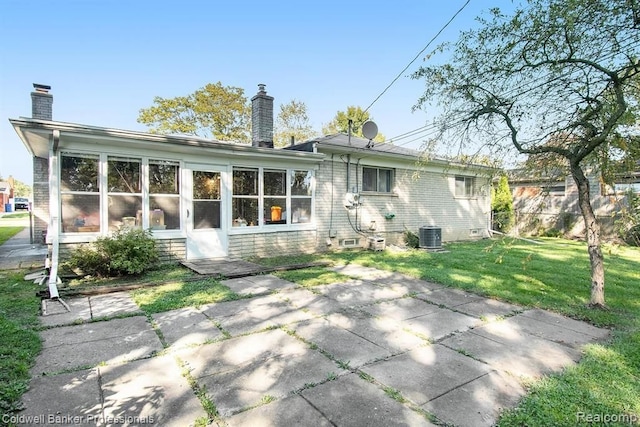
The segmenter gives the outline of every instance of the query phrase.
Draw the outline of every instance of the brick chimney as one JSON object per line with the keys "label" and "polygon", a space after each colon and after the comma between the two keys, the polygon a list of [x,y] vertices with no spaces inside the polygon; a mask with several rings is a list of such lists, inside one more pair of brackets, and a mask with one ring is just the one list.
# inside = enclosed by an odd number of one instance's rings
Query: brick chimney
{"label": "brick chimney", "polygon": [[252,146],[257,147],[261,147],[274,148],[273,137],[274,116],[273,115],[273,97],[267,95],[265,88],[266,84],[258,84],[258,93],[251,99],[252,103]]}
{"label": "brick chimney", "polygon": [[51,86],[33,83],[34,90],[31,94],[32,102],[32,118],[52,121],[52,112],[53,96],[49,92]]}

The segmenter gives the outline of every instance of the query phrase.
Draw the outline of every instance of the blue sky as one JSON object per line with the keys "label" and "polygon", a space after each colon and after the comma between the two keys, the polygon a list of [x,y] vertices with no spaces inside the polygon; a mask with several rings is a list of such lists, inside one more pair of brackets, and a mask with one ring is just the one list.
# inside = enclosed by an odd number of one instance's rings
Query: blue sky
{"label": "blue sky", "polygon": [[[256,93],[258,83],[265,83],[269,94],[275,97],[276,112],[279,104],[295,99],[306,102],[312,125],[318,132],[336,113],[350,105],[368,106],[464,4],[466,0],[335,1],[331,0],[302,2],[229,0],[225,1],[120,1],[76,0],[42,1],[4,0],[0,21],[0,175],[5,178],[10,175],[28,184],[32,183],[30,157],[7,119],[31,115],[31,83],[52,85],[54,120],[98,126],[145,131],[146,127],[136,122],[140,108],[151,106],[154,96],[169,97],[188,94],[210,82],[243,88],[248,99]],[[432,120],[435,112],[410,111],[422,92],[422,83],[406,76],[423,64],[421,56],[369,110],[382,133],[390,138],[420,127]],[[433,44],[456,40],[460,31],[475,26],[475,18],[491,7],[511,8],[512,0],[472,0]],[[422,141],[416,140],[404,146],[419,149]]]}

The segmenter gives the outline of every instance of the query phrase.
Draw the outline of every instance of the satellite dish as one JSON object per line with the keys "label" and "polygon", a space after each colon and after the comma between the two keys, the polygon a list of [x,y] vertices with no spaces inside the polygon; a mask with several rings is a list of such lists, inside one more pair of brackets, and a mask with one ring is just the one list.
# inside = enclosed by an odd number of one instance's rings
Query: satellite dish
{"label": "satellite dish", "polygon": [[378,132],[378,128],[375,122],[371,121],[366,121],[362,126],[362,132],[365,138],[371,140],[377,136]]}

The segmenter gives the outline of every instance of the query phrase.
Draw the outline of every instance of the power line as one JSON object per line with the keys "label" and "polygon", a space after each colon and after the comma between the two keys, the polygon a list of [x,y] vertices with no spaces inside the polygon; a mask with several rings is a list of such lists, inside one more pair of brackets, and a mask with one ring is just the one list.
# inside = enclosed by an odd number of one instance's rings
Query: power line
{"label": "power line", "polygon": [[363,112],[367,112],[371,106],[381,98],[386,92],[403,74],[423,53],[437,38],[449,25],[462,11],[470,2],[470,0],[467,0],[465,3],[449,20],[437,33],[427,44],[407,65],[391,82],[371,103]]}

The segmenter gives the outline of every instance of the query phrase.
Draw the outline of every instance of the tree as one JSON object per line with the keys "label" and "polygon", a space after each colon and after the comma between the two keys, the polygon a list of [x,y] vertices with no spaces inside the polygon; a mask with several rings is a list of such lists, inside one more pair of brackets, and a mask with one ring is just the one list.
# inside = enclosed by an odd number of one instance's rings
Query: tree
{"label": "tree", "polygon": [[[349,128],[349,120],[352,119],[352,124],[351,131],[353,136],[364,138],[362,131],[362,126],[366,121],[374,119],[367,112],[363,111],[361,107],[357,106],[348,106],[346,111],[338,111],[333,119],[328,123],[323,126],[322,131],[324,135],[340,133],[348,134]],[[383,134],[379,133],[373,140],[377,142],[384,142],[385,138]]]}
{"label": "tree", "polygon": [[306,103],[292,99],[289,103],[280,105],[280,111],[276,119],[276,123],[274,135],[274,145],[277,147],[283,147],[289,145],[292,135],[295,141],[302,142],[312,138],[315,134],[312,127],[309,122]]}
{"label": "tree", "polygon": [[493,216],[493,226],[499,231],[506,232],[510,230],[514,223],[515,216],[514,214],[513,197],[508,183],[508,179],[506,175],[501,175],[496,185],[492,186],[491,190],[491,204]]}
{"label": "tree", "polygon": [[426,89],[414,108],[420,108],[435,100],[439,101],[443,111],[438,120],[442,138],[446,135],[465,145],[473,142],[490,146],[496,154],[509,147],[525,155],[547,155],[564,160],[578,188],[579,205],[586,229],[586,237],[591,269],[591,307],[605,306],[604,286],[605,278],[599,227],[590,200],[590,190],[586,170],[597,158],[610,157],[616,153],[610,143],[625,132],[629,114],[635,114],[632,98],[639,71],[640,25],[638,0],[529,0],[524,8],[519,6],[510,17],[493,8],[487,18],[479,19],[480,28],[464,32],[453,45],[440,47],[436,54],[449,50],[451,55],[444,65],[422,66],[412,77],[425,80]]}
{"label": "tree", "polygon": [[249,128],[251,111],[249,102],[244,95],[244,89],[230,86],[224,86],[219,82],[214,84],[208,84],[189,95],[172,98],[155,97],[153,106],[141,109],[138,122],[149,126],[152,133],[167,134],[173,133],[193,135],[206,138],[213,138],[223,141],[229,141],[250,142]]}

